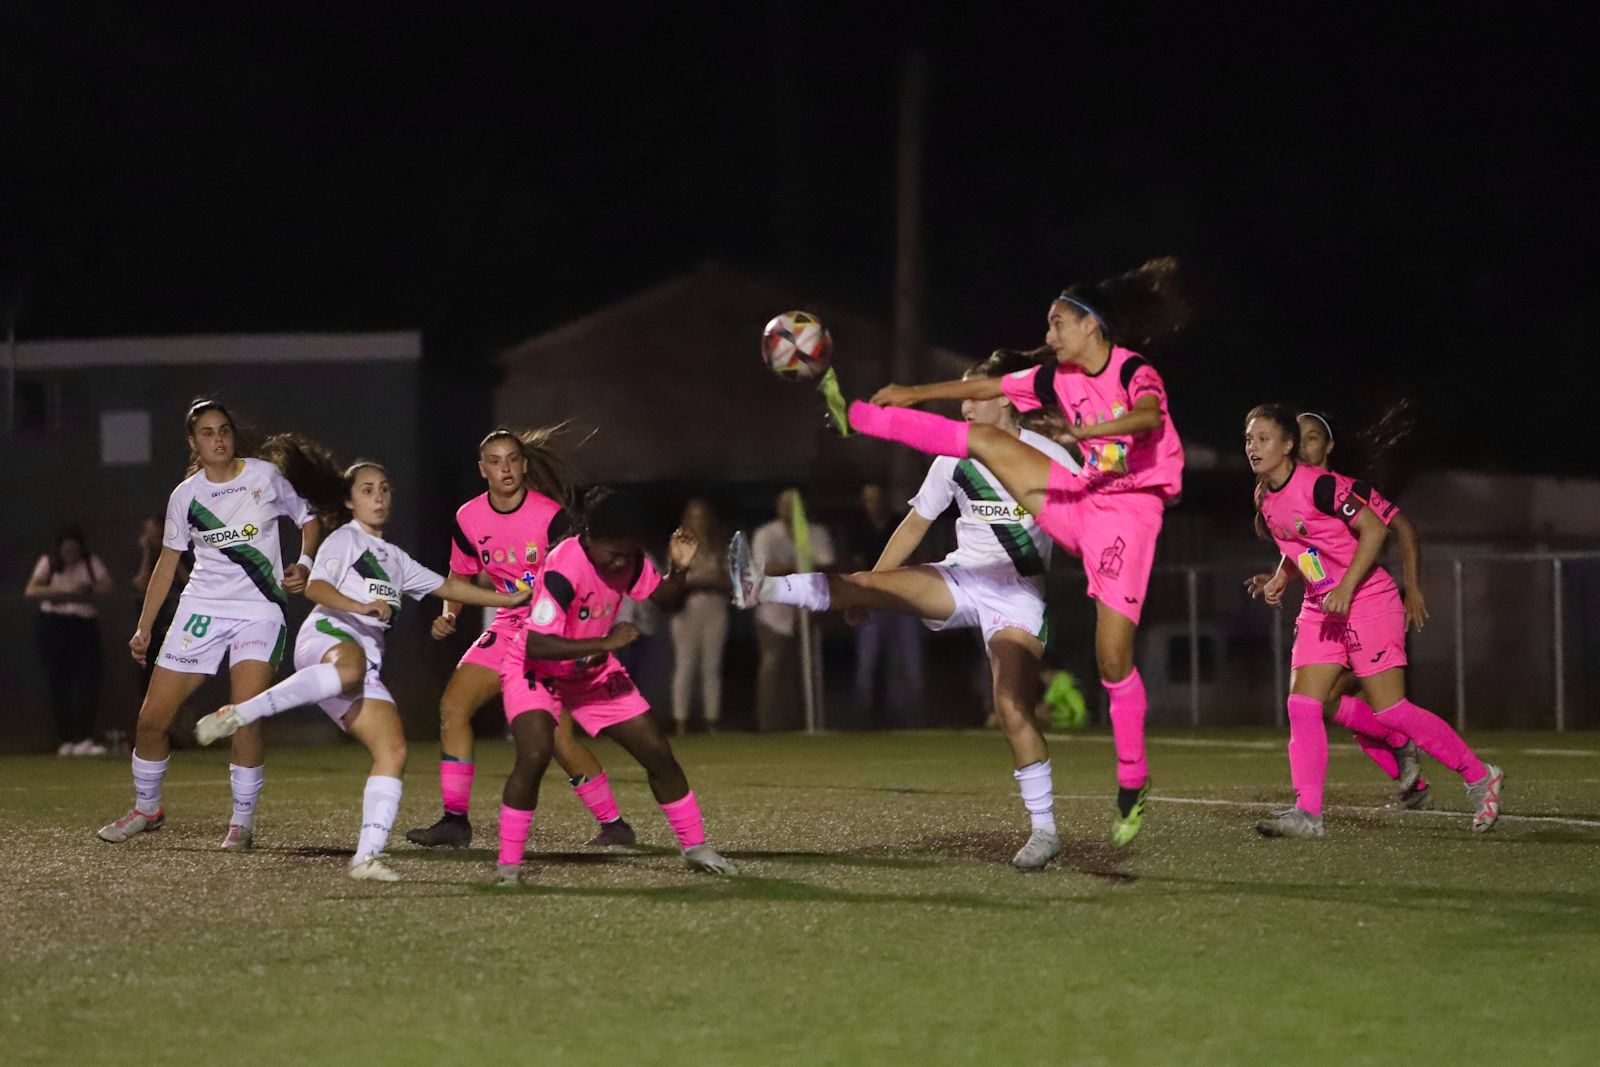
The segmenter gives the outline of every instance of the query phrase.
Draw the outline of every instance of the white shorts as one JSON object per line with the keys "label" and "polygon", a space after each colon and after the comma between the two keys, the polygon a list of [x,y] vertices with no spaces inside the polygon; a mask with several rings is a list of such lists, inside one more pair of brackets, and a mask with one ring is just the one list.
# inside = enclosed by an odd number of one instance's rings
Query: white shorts
{"label": "white shorts", "polygon": [[281,621],[245,620],[180,611],[170,625],[157,659],[157,665],[174,672],[211,675],[217,673],[225,654],[231,664],[249,660],[266,662],[275,668],[281,663],[286,642],[286,627]]}
{"label": "white shorts", "polygon": [[945,620],[924,620],[924,625],[933,632],[956,628],[979,628],[986,648],[997,631],[1010,628],[1022,630],[1043,642],[1048,641],[1048,629],[1041,580],[1021,577],[1009,564],[971,568],[945,564],[936,564],[931,567],[942,576],[956,604],[955,611]]}
{"label": "white shorts", "polygon": [[344,718],[358,698],[394,703],[394,698],[381,679],[382,643],[355,626],[347,630],[328,620],[312,617],[307,620],[298,633],[294,653],[294,667],[298,671],[317,665],[329,651],[344,641],[352,641],[360,646],[366,656],[367,667],[360,696],[337,695],[321,701],[318,706],[342,729],[346,728]]}

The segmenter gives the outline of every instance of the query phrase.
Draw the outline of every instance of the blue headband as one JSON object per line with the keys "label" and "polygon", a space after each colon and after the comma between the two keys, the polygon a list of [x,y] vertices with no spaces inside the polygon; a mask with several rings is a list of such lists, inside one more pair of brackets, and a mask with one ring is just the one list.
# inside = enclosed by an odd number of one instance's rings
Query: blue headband
{"label": "blue headband", "polygon": [[1110,335],[1105,321],[1101,315],[1087,304],[1063,291],[1057,299],[1058,302],[1063,302],[1075,307],[1085,314],[1093,318],[1099,325],[1103,335]]}

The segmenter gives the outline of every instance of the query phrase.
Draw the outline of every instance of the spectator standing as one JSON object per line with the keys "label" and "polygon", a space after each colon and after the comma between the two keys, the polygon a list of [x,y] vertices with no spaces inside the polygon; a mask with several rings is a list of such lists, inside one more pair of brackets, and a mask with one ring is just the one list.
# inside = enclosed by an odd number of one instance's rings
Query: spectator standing
{"label": "spectator standing", "polygon": [[[856,651],[855,696],[856,715],[866,715],[878,726],[926,725],[920,714],[923,702],[923,652],[924,628],[919,619],[910,615],[872,610],[854,618]],[[869,571],[875,567],[901,519],[890,507],[884,486],[868,482],[860,490],[860,511],[851,527],[849,541],[854,571]],[[880,665],[884,666],[886,693],[881,706],[876,699],[876,682]],[[887,710],[887,715],[878,713],[880,707]]]}
{"label": "spectator standing", "polygon": [[39,558],[26,585],[24,597],[39,604],[36,641],[49,683],[58,755],[104,755],[107,751],[94,738],[104,666],[95,600],[113,592],[112,577],[103,562],[91,553],[81,529],[69,527],[58,536],[53,548]]}
{"label": "spectator standing", "polygon": [[687,572],[687,595],[682,608],[670,619],[674,653],[672,704],[676,736],[685,736],[691,715],[692,696],[696,680],[700,682],[701,712],[707,733],[715,733],[720,721],[722,698],[722,663],[727,634],[730,584],[724,563],[728,539],[708,502],[697,497],[686,504],[680,525],[695,537],[701,546]]}

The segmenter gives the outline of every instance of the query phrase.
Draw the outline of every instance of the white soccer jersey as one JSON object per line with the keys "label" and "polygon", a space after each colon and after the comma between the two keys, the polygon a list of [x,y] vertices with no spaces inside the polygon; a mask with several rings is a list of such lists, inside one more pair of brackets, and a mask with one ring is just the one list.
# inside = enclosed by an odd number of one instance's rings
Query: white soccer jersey
{"label": "white soccer jersey", "polygon": [[[326,582],[351,599],[361,603],[387,602],[396,614],[401,609],[403,596],[419,599],[437,590],[445,581],[444,577],[418,563],[403,550],[368,532],[355,520],[335,530],[320,545],[312,571],[312,579]],[[326,620],[335,628],[354,626],[376,631],[387,629],[389,624],[370,616],[351,614],[317,605],[304,625],[315,626],[318,619]]]}
{"label": "white soccer jersey", "polygon": [[[928,520],[936,519],[954,502],[959,509],[956,524],[957,549],[945,558],[944,564],[963,567],[980,567],[1009,562],[1022,577],[1042,576],[1048,568],[1052,543],[1031,514],[1021,507],[990,472],[975,460],[941,456],[933,461],[919,491],[909,504],[919,515]],[[1063,446],[1031,430],[1022,429],[1020,440],[1077,474],[1081,466]]]}
{"label": "white soccer jersey", "polygon": [[202,469],[184,480],[172,491],[167,507],[163,545],[178,552],[193,549],[196,564],[181,595],[179,611],[194,611],[224,618],[282,621],[287,597],[282,585],[282,565],[277,520],[281,515],[300,527],[310,520],[309,507],[272,463],[244,458],[242,471],[228,482],[210,482]]}

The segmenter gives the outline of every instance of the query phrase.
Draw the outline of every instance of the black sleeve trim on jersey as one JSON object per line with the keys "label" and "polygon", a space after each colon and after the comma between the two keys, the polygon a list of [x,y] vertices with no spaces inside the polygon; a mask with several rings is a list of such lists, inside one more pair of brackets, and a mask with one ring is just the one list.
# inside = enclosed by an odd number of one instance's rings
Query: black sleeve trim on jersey
{"label": "black sleeve trim on jersey", "polygon": [[566,576],[558,571],[547,570],[544,575],[544,582],[546,591],[564,611],[569,608],[575,596],[575,590],[570,581]]}
{"label": "black sleeve trim on jersey", "polygon": [[451,532],[454,543],[465,555],[471,558],[476,558],[478,553],[471,541],[460,527],[458,521],[453,527]]}
{"label": "black sleeve trim on jersey", "polygon": [[1054,389],[1053,380],[1057,370],[1057,364],[1052,361],[1040,366],[1034,374],[1033,383],[1034,392],[1042,408],[1059,407],[1059,402]]}
{"label": "black sleeve trim on jersey", "polygon": [[1352,483],[1352,493],[1364,501],[1370,503],[1372,495],[1372,489],[1370,484],[1364,481],[1357,480]]}
{"label": "black sleeve trim on jersey", "polygon": [[1332,474],[1323,474],[1316,479],[1313,486],[1312,498],[1316,507],[1325,514],[1337,517],[1338,509],[1334,498],[1337,486],[1336,481]]}
{"label": "black sleeve trim on jersey", "polygon": [[1120,371],[1120,381],[1123,390],[1128,392],[1132,378],[1140,369],[1149,365],[1142,356],[1134,355],[1126,360]]}
{"label": "black sleeve trim on jersey", "polygon": [[572,532],[573,523],[569,513],[564,508],[552,518],[547,529],[547,544],[552,548],[561,540],[569,536]]}

